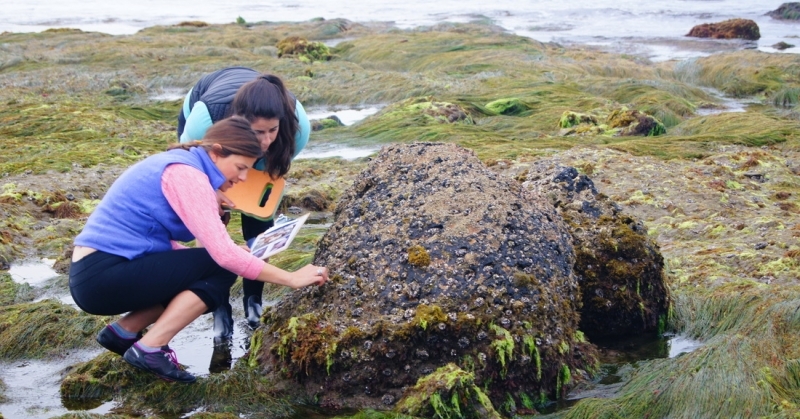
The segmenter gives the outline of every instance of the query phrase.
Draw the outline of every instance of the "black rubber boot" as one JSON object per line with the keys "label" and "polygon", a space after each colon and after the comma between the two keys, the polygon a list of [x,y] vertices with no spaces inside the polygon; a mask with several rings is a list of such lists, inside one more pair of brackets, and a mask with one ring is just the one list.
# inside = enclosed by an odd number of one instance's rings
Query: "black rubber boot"
{"label": "black rubber boot", "polygon": [[232,308],[229,302],[225,301],[213,312],[214,326],[214,339],[215,343],[223,342],[231,340],[233,336],[233,327]]}
{"label": "black rubber boot", "polygon": [[243,289],[244,293],[243,302],[244,314],[251,329],[256,329],[261,324],[262,304],[262,298],[264,283],[260,281],[250,280],[243,280]]}

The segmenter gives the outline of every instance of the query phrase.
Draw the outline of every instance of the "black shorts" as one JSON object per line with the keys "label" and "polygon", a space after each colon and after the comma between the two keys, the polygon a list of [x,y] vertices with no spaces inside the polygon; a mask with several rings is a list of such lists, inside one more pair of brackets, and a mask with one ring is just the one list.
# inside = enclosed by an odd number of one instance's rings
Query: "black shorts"
{"label": "black shorts", "polygon": [[71,264],[69,282],[71,294],[77,305],[85,312],[98,315],[114,315],[149,308],[160,304],[165,307],[178,294],[187,290],[194,292],[206,305],[209,313],[228,300],[231,285],[235,282],[237,275],[219,266],[204,248],[190,248],[149,254],[132,260],[100,251],[96,251]]}

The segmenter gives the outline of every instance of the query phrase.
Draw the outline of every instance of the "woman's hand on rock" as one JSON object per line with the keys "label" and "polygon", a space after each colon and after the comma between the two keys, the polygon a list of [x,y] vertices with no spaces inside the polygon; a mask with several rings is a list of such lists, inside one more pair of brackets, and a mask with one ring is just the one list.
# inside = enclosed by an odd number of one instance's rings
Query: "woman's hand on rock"
{"label": "woman's hand on rock", "polygon": [[327,268],[309,264],[292,273],[293,278],[292,283],[290,286],[295,289],[310,285],[322,285],[329,280]]}

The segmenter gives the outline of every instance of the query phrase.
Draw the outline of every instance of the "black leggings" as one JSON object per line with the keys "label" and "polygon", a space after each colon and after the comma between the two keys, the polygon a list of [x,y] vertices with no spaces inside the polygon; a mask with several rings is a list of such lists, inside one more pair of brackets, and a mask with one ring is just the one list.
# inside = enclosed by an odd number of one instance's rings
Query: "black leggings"
{"label": "black leggings", "polygon": [[237,275],[219,266],[203,248],[191,248],[150,254],[132,260],[100,251],[96,251],[71,264],[69,282],[71,294],[77,305],[85,312],[98,315],[114,315],[149,308],[160,304],[165,307],[178,294],[187,290],[194,292],[206,305],[210,313],[229,298],[229,289],[236,279]]}

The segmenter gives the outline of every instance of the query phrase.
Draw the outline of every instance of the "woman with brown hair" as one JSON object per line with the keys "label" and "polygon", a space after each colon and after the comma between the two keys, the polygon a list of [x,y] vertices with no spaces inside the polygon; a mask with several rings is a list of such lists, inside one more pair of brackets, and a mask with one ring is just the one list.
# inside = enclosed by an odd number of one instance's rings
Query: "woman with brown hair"
{"label": "woman with brown hair", "polygon": [[[297,288],[327,282],[326,268],[309,265],[290,273],[266,263],[233,242],[219,217],[216,191],[224,191],[246,178],[247,172],[262,153],[260,141],[247,120],[241,117],[232,117],[219,122],[209,129],[201,142],[177,146],[166,152],[149,157],[126,170],[113,184],[76,238],[70,270],[70,291],[77,305],[86,312],[99,315],[126,314],[100,332],[97,339],[102,346],[123,356],[131,364],[169,381],[194,382],[196,377],[180,368],[174,353],[167,345],[176,334],[203,313],[210,312],[228,301],[230,287],[238,276]],[[179,243],[195,240],[204,247],[187,248]],[[142,336],[142,330],[149,326],[148,333]]]}
{"label": "woman with brown hair", "polygon": [[[274,180],[284,177],[288,171],[292,161],[307,144],[311,130],[310,123],[302,105],[285,86],[280,77],[270,74],[263,74],[247,67],[229,67],[208,74],[201,78],[187,94],[178,118],[177,136],[182,143],[201,138],[213,123],[231,115],[244,116],[258,136],[265,156],[256,161],[253,168],[267,172]],[[251,328],[259,326],[262,307],[263,282],[245,280],[243,282],[243,304],[245,315]],[[265,216],[242,212],[241,224],[244,238],[250,246],[256,236],[273,226],[273,212]],[[214,313],[215,343],[225,343],[233,336],[233,326],[232,309],[229,302],[225,302]],[[229,205],[233,203],[221,192],[218,200]],[[259,196],[253,196],[253,200],[258,200]],[[279,205],[280,199],[273,201]]]}

